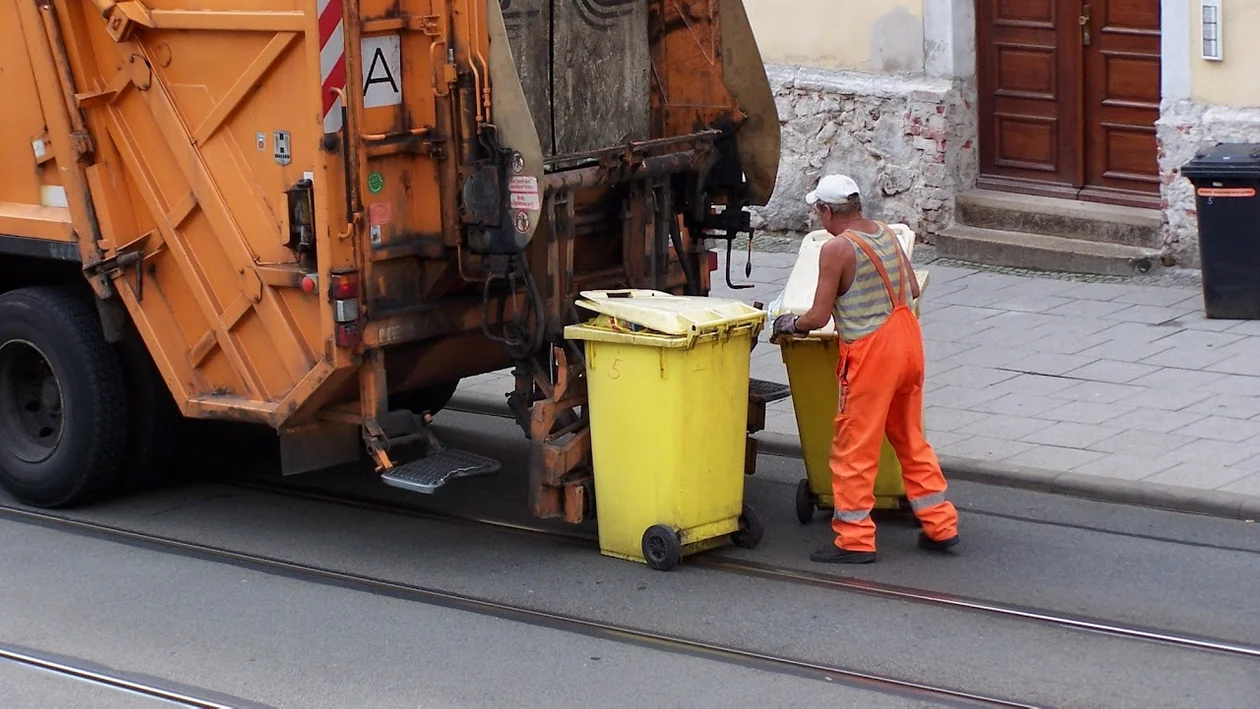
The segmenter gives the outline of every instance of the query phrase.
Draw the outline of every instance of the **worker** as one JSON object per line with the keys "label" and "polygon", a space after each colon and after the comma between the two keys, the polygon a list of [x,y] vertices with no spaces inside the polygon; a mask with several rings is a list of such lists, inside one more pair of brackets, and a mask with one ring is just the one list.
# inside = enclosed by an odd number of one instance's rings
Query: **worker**
{"label": "worker", "polygon": [[812,307],[804,315],[782,314],[773,324],[772,339],[806,333],[824,327],[832,317],[841,342],[838,368],[839,402],[830,464],[835,505],[832,527],[836,535],[834,543],[812,554],[811,560],[822,563],[873,563],[876,559],[875,524],[870,517],[875,503],[874,489],[883,438],[886,434],[899,459],[910,507],[921,523],[919,546],[930,551],[946,551],[959,543],[956,508],[946,498],[947,484],[934,451],[927,441],[922,425],[925,354],[918,320],[908,305],[907,295],[917,299],[921,295],[916,277],[893,231],[886,224],[865,218],[858,186],[850,176],[827,174],[805,198],[832,238],[821,247],[818,283]]}

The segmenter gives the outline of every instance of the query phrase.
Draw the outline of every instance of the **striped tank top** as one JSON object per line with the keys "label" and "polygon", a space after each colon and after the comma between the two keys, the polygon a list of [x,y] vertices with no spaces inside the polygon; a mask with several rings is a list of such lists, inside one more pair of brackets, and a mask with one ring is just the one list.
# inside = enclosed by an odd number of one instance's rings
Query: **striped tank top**
{"label": "striped tank top", "polygon": [[[856,255],[856,271],[854,280],[849,290],[835,301],[832,313],[838,334],[848,344],[873,333],[889,319],[893,308],[881,277],[866,252],[843,236],[836,236],[849,243]],[[900,293],[901,279],[899,264],[899,253],[895,234],[884,223],[879,223],[880,228],[877,234],[867,234],[853,230],[849,230],[866,242],[879,257],[888,275],[895,296]],[[908,299],[910,294],[908,287],[906,293]]]}

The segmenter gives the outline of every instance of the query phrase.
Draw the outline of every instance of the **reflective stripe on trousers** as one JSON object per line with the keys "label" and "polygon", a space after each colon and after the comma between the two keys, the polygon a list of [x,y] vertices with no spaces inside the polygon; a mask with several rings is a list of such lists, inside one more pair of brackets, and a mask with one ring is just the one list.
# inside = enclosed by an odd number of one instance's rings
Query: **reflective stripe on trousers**
{"label": "reflective stripe on trousers", "polygon": [[909,502],[911,509],[916,512],[930,508],[941,504],[947,501],[945,491],[933,493],[914,499],[910,499]]}
{"label": "reflective stripe on trousers", "polygon": [[860,522],[869,517],[872,510],[868,509],[864,510],[843,510],[836,508],[833,513],[833,519],[841,522],[852,523]]}

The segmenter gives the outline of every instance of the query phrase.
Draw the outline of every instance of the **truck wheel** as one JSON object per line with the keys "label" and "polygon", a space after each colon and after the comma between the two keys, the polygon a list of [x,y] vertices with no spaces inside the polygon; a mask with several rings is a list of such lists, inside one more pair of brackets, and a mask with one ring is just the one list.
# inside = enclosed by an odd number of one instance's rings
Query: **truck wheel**
{"label": "truck wheel", "polygon": [[418,415],[425,412],[435,415],[447,406],[457,390],[460,380],[456,379],[451,381],[411,390],[396,392],[390,395],[392,409],[407,409]]}
{"label": "truck wheel", "polygon": [[0,296],[0,484],[21,502],[40,507],[66,507],[114,490],[121,472],[128,435],[128,405],[123,373],[116,350],[105,341],[98,316],[92,303],[57,288],[36,287],[14,290]]}

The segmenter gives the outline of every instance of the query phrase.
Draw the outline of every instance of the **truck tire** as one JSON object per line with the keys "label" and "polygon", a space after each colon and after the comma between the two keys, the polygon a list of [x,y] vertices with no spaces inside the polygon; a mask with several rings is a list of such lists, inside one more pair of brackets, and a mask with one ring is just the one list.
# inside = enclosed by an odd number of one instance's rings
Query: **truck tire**
{"label": "truck tire", "polygon": [[30,286],[0,295],[0,484],[19,501],[36,507],[57,508],[83,503],[116,490],[128,441],[128,405],[124,375],[116,350],[105,341],[98,315],[91,302],[58,288]]}

